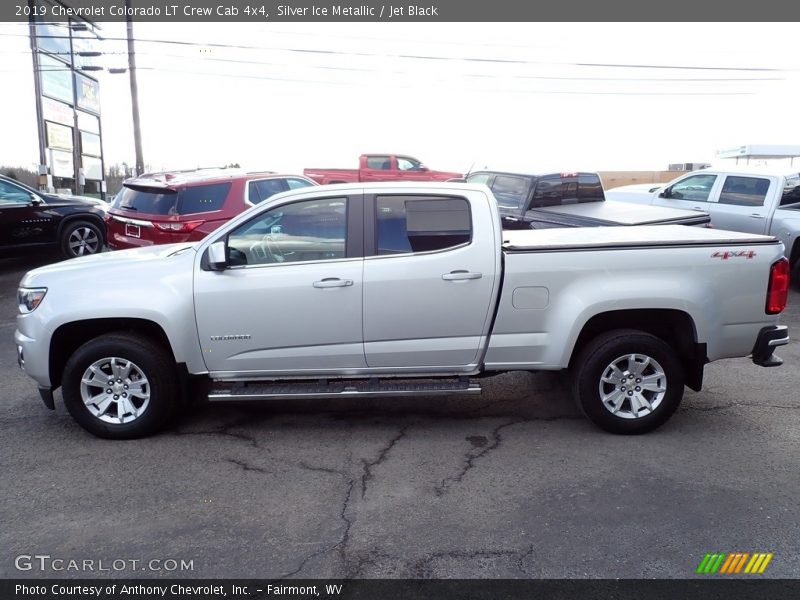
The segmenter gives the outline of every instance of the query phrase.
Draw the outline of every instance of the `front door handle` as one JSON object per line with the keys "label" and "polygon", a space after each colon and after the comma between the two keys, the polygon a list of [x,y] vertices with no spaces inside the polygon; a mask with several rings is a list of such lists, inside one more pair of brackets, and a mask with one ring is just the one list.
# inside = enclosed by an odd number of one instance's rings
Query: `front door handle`
{"label": "front door handle", "polygon": [[453,281],[464,280],[479,279],[482,277],[482,273],[478,272],[469,272],[465,270],[456,270],[442,275],[442,280]]}
{"label": "front door handle", "polygon": [[319,281],[313,282],[313,288],[324,288],[343,287],[352,286],[354,281],[347,279],[342,279],[334,277],[326,278]]}
{"label": "front door handle", "polygon": [[750,215],[751,218],[760,219],[764,219],[765,217],[766,216],[756,213],[754,213]]}

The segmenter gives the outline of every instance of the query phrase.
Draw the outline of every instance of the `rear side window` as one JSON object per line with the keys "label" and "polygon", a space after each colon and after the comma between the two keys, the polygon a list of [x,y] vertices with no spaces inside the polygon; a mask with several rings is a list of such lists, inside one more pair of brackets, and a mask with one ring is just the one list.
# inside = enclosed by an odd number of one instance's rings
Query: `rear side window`
{"label": "rear side window", "polygon": [[499,205],[504,207],[513,208],[520,208],[523,204],[527,194],[528,187],[528,183],[526,179],[521,177],[502,175],[497,175],[491,187],[493,193]]}
{"label": "rear side window", "polygon": [[385,255],[443,250],[469,243],[471,239],[471,218],[469,204],[464,198],[397,196],[378,196],[376,200],[376,246],[378,255]]}
{"label": "rear side window", "polygon": [[276,194],[285,190],[281,179],[266,179],[248,182],[248,201],[253,204],[257,204]]}
{"label": "rear side window", "polygon": [[113,207],[135,211],[143,214],[167,216],[192,214],[220,210],[224,204],[226,198],[231,187],[230,183],[200,185],[183,189],[179,191],[159,188],[139,188],[123,187],[121,192],[116,196]]}
{"label": "rear side window", "polygon": [[310,186],[314,185],[313,183],[304,179],[294,178],[287,178],[286,181],[289,189],[296,189]]}
{"label": "rear side window", "polygon": [[367,158],[367,167],[371,169],[390,170],[391,166],[390,156],[371,156]]}
{"label": "rear side window", "polygon": [[728,176],[725,181],[718,202],[722,204],[754,207],[763,206],[770,183],[768,179],[752,177]]}
{"label": "rear side window", "polygon": [[790,207],[794,209],[800,209],[800,175],[786,176],[785,184],[780,204],[781,207]]}

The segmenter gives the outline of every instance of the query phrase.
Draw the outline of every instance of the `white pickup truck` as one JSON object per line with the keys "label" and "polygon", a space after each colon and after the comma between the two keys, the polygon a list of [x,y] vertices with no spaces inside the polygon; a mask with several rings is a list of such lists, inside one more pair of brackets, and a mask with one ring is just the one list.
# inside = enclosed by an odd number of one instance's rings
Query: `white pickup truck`
{"label": "white pickup truck", "polygon": [[788,266],[781,243],[772,237],[674,225],[659,226],[503,231],[494,197],[485,185],[376,183],[323,186],[280,194],[236,217],[200,242],[106,253],[35,269],[21,279],[15,340],[19,364],[37,383],[45,405],[54,408],[53,391],[61,386],[64,404],[80,425],[98,436],[121,439],[147,435],[162,427],[170,415],[199,397],[222,400],[371,395],[478,393],[478,378],[507,370],[570,370],[573,394],[587,416],[599,426],[614,433],[640,433],[659,427],[677,409],[685,385],[699,391],[706,362],[750,355],[756,364],[769,367],[782,363],[772,350],[789,342],[787,328],[777,323],[788,293]]}
{"label": "white pickup truck", "polygon": [[709,168],[684,175],[667,184],[642,188],[640,184],[607,190],[606,197],[610,199],[667,207],[692,209],[710,214],[712,226],[726,230],[773,235],[784,243],[786,255],[789,260],[794,285],[800,290],[800,174],[796,168],[758,167],[737,167],[726,169]]}

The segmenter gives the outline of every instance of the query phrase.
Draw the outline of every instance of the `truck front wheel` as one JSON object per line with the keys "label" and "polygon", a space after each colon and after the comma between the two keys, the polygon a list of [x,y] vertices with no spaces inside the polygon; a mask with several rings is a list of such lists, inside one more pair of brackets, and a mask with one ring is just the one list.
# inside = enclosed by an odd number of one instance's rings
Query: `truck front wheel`
{"label": "truck front wheel", "polygon": [[177,392],[172,358],[158,345],[147,338],[133,334],[118,332],[104,335],[86,342],[70,357],[65,366],[62,381],[62,394],[66,408],[75,420],[85,429],[96,436],[113,439],[131,439],[149,435],[161,428],[173,412]]}
{"label": "truck front wheel", "polygon": [[585,415],[594,423],[606,431],[618,434],[639,434],[654,430],[668,420],[678,407],[683,397],[684,375],[680,362],[671,346],[656,336],[637,330],[615,330],[600,335],[586,345],[573,363],[571,370],[573,395]]}

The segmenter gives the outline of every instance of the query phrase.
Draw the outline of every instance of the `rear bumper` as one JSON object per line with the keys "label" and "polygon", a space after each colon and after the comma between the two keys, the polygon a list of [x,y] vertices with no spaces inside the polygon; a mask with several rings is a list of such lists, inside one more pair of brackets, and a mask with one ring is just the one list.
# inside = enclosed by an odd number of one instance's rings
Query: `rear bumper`
{"label": "rear bumper", "polygon": [[774,354],[774,348],[788,344],[789,340],[788,326],[768,326],[760,330],[754,347],[752,353],[752,361],[757,365],[765,367],[773,367],[781,365],[784,361]]}

